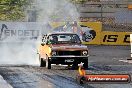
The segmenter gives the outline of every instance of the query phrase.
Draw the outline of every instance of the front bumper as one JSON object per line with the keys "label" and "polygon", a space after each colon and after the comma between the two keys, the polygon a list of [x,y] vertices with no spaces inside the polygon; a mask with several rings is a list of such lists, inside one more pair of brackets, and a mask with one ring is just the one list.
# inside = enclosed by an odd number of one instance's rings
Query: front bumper
{"label": "front bumper", "polygon": [[79,62],[83,62],[84,60],[88,59],[89,56],[75,56],[69,55],[71,56],[53,56],[49,57],[49,58],[51,62],[51,63],[56,64],[71,64],[75,62],[75,61]]}

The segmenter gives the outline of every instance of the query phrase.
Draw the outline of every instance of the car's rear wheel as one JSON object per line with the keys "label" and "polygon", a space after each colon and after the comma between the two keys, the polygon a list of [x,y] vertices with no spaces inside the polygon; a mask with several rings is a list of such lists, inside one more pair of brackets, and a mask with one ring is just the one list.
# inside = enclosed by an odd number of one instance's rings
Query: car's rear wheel
{"label": "car's rear wheel", "polygon": [[51,69],[51,62],[47,56],[46,61],[46,67],[47,69]]}
{"label": "car's rear wheel", "polygon": [[45,67],[46,65],[46,61],[44,61],[41,57],[40,62],[40,67]]}
{"label": "car's rear wheel", "polygon": [[40,54],[39,56],[40,66],[41,67],[45,67],[46,66],[46,62],[43,60],[44,59],[40,57]]}
{"label": "car's rear wheel", "polygon": [[83,65],[84,69],[88,69],[88,59],[84,59],[84,64]]}

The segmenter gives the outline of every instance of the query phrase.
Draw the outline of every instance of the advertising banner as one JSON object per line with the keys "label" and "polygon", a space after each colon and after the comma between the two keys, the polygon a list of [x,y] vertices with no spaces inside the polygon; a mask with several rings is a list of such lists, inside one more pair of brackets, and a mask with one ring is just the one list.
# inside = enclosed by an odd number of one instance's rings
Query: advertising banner
{"label": "advertising banner", "polygon": [[[102,24],[99,22],[80,22],[76,25],[77,31],[75,33],[79,35],[81,39],[83,44],[98,44],[99,45],[101,41],[100,42],[101,34],[100,36],[102,28]],[[61,30],[65,31],[74,32],[74,26],[75,24],[70,22],[69,23],[59,22],[55,22],[51,23],[51,25],[54,29],[54,31],[63,31]],[[65,28],[66,26],[66,30]]]}
{"label": "advertising banner", "polygon": [[83,44],[87,44],[104,45],[130,45],[130,34],[132,34],[132,32],[118,32],[106,31],[102,31],[102,23],[98,22],[58,22],[46,23],[26,22],[1,22],[0,25],[0,42],[5,42],[13,39],[13,40],[17,41],[34,40],[38,39],[38,37],[43,35],[54,31],[55,32],[62,32],[60,31],[67,32],[72,32],[78,34],[80,38],[81,39]]}
{"label": "advertising banner", "polygon": [[[83,25],[84,25],[88,27],[89,29],[90,27],[92,32],[90,33],[89,34],[86,30],[87,36],[91,36],[89,35],[92,34],[90,35],[94,37],[91,37],[90,41],[83,41],[83,44],[94,44],[98,45],[101,44],[100,40],[101,36],[102,24],[99,22],[82,22],[78,24]],[[82,29],[83,31],[83,26]]]}
{"label": "advertising banner", "polygon": [[112,32],[108,31],[104,31],[102,32],[101,33],[101,44],[106,45],[130,45],[130,36],[131,32]]}

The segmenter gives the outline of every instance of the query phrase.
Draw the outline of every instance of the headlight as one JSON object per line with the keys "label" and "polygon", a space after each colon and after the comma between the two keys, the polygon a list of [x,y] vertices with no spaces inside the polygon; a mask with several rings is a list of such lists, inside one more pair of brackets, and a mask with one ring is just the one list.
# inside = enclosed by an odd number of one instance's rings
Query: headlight
{"label": "headlight", "polygon": [[54,51],[52,52],[52,56],[54,56],[58,54],[56,53],[58,52]]}
{"label": "headlight", "polygon": [[82,55],[87,56],[88,55],[88,51],[84,51],[83,50]]}

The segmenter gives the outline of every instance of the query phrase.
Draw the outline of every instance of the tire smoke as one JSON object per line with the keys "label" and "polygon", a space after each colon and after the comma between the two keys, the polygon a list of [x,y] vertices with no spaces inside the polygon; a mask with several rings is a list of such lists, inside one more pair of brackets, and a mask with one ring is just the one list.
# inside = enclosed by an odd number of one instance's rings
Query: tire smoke
{"label": "tire smoke", "polygon": [[[6,64],[19,65],[39,65],[39,61],[37,53],[37,48],[39,45],[41,41],[41,35],[49,32],[53,28],[49,28],[49,26],[47,26],[50,22],[59,21],[63,22],[68,21],[78,21],[79,15],[77,11],[75,6],[71,3],[65,0],[37,0],[34,2],[35,6],[35,10],[37,14],[36,22],[27,23],[23,24],[23,22],[13,23],[2,23],[1,21],[0,26],[1,30],[1,34],[5,34],[6,32],[6,37],[5,35],[1,35],[0,42],[0,63],[1,65]],[[36,40],[30,40],[30,38],[35,37],[30,35],[28,37],[24,35],[20,36],[12,35],[11,34],[11,31],[8,30],[14,30],[12,33],[17,33],[14,31],[21,30],[39,30],[39,32],[41,32],[39,36],[37,36]],[[4,24],[9,28],[6,28],[2,29],[2,24]],[[27,34],[25,35],[28,35],[28,32],[26,32]]]}

